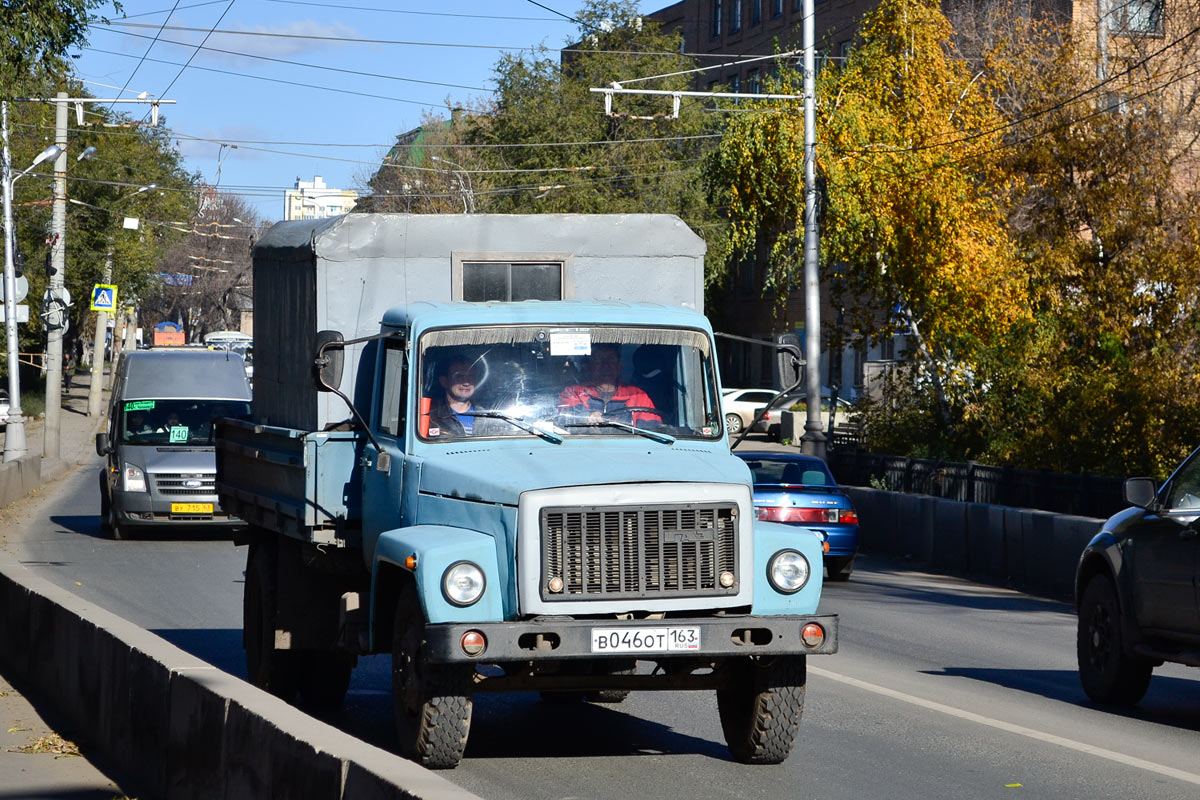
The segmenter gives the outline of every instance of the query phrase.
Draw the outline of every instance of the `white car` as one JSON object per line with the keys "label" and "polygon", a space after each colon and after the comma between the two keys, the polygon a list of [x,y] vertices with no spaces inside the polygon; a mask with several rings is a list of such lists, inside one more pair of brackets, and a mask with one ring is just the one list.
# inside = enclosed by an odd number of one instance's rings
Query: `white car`
{"label": "white car", "polygon": [[10,400],[6,390],[0,390],[0,427],[6,427],[9,419],[10,409]]}
{"label": "white car", "polygon": [[727,428],[730,435],[738,434],[753,421],[756,409],[763,407],[776,396],[776,392],[768,389],[724,389],[722,396],[722,405]]}

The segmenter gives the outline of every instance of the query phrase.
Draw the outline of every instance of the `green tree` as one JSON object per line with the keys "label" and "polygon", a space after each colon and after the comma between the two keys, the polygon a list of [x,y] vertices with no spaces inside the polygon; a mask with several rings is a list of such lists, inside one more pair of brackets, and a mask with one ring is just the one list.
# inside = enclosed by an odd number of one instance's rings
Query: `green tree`
{"label": "green tree", "polygon": [[[86,43],[87,25],[95,19],[89,12],[108,3],[104,0],[0,0],[0,87],[4,87],[0,92],[6,99],[43,86],[46,80],[67,72],[67,52]],[[115,12],[120,13],[121,3],[113,3]]]}

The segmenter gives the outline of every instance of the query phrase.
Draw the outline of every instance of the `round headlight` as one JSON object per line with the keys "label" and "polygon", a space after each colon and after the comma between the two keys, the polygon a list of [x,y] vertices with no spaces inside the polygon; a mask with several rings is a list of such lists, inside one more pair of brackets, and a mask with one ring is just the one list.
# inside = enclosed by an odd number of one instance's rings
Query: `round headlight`
{"label": "round headlight", "polygon": [[456,606],[468,606],[479,600],[485,589],[485,578],[481,569],[476,565],[470,562],[463,561],[453,564],[443,573],[442,586],[443,593],[448,602]]}
{"label": "round headlight", "polygon": [[805,586],[810,576],[810,565],[806,558],[798,552],[793,550],[782,550],[775,554],[771,559],[768,566],[768,577],[773,587],[778,591],[785,594],[795,593]]}

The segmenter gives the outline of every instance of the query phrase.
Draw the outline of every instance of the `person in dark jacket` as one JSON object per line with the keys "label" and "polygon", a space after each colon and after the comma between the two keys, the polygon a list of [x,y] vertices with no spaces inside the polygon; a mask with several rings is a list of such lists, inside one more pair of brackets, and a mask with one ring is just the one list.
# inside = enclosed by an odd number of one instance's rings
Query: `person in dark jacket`
{"label": "person in dark jacket", "polygon": [[474,435],[477,421],[472,414],[475,410],[474,397],[479,377],[475,364],[465,359],[455,359],[448,362],[437,377],[442,391],[432,401],[429,414],[430,419],[428,433],[429,437],[465,437]]}

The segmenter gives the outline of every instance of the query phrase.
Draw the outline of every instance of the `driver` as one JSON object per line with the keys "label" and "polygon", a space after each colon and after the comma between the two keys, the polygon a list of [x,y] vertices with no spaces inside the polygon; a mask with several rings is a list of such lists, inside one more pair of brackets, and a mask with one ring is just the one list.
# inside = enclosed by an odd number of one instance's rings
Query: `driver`
{"label": "driver", "polygon": [[457,358],[448,362],[437,378],[442,391],[439,395],[433,398],[429,413],[430,419],[429,436],[458,437],[470,436],[475,433],[476,418],[473,414],[475,407],[473,400],[479,378],[474,363],[465,359]]}
{"label": "driver", "polygon": [[588,367],[587,383],[569,386],[560,393],[558,405],[560,411],[587,414],[589,422],[600,422],[607,418],[639,425],[646,422],[661,423],[661,417],[653,411],[654,405],[647,393],[640,388],[620,381],[621,369],[620,346],[612,343],[592,344]]}

